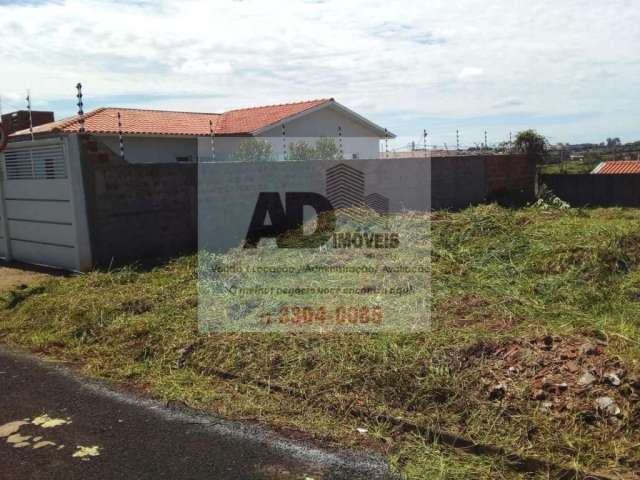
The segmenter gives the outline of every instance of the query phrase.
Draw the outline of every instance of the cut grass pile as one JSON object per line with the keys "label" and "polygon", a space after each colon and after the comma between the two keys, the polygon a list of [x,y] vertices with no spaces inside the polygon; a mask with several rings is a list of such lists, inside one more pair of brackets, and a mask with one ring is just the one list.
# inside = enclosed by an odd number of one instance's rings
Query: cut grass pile
{"label": "cut grass pile", "polygon": [[[386,454],[408,478],[519,478],[506,456],[465,454],[447,444],[452,436],[579,470],[611,475],[633,475],[640,467],[640,210],[610,209],[584,210],[504,209],[493,205],[470,208],[458,213],[436,213],[431,216],[432,246],[432,327],[429,332],[412,334],[198,334],[197,325],[196,257],[184,257],[151,269],[130,267],[110,272],[94,272],[73,278],[51,280],[38,288],[5,293],[5,309],[0,312],[0,340],[78,365],[83,372],[146,391],[153,396],[231,417],[263,421],[293,435],[373,448]],[[608,396],[620,411],[597,409],[597,400]],[[401,428],[393,419],[401,418],[422,428]],[[258,253],[266,259],[279,253],[262,248]],[[595,380],[586,386],[579,381],[588,372]],[[450,437],[434,438],[432,432],[447,432]],[[529,477],[549,478],[543,471]],[[611,372],[621,381],[612,385]]]}

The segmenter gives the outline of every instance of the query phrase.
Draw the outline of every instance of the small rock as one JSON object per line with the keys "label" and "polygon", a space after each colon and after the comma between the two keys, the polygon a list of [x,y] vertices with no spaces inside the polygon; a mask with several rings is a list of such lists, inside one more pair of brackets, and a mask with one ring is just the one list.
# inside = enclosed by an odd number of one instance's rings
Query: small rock
{"label": "small rock", "polygon": [[568,389],[568,384],[564,382],[562,383],[556,385],[556,386],[560,391],[564,391]]}
{"label": "small rock", "polygon": [[613,386],[620,386],[622,382],[617,374],[612,372],[610,372],[605,374],[604,378],[606,382],[607,382]]}
{"label": "small rock", "polygon": [[515,375],[520,371],[515,367],[512,366],[508,368],[508,373],[511,375]]}
{"label": "small rock", "polygon": [[600,397],[596,399],[596,407],[600,410],[605,410],[610,406],[614,404],[614,400],[612,398],[608,397]]}
{"label": "small rock", "polygon": [[549,401],[544,401],[541,406],[541,410],[545,412],[550,412],[553,406],[553,403]]}
{"label": "small rock", "polygon": [[361,434],[365,434],[368,433],[368,430],[364,428],[356,428],[357,432]]}
{"label": "small rock", "polygon": [[596,381],[596,377],[590,373],[586,371],[578,380],[578,385],[583,386],[589,386],[595,382]]}
{"label": "small rock", "polygon": [[620,416],[621,412],[620,408],[616,405],[613,399],[609,397],[598,397],[595,402],[597,410],[601,412],[610,416]]}

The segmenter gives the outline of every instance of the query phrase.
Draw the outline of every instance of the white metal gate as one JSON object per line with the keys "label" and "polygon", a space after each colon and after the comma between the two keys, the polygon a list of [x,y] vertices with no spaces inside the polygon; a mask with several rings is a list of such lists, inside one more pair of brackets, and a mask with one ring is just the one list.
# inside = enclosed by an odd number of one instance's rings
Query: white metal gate
{"label": "white metal gate", "polygon": [[72,270],[78,270],[77,234],[74,218],[73,198],[64,140],[59,138],[11,143],[2,154],[2,180],[0,184],[0,256],[17,261]]}

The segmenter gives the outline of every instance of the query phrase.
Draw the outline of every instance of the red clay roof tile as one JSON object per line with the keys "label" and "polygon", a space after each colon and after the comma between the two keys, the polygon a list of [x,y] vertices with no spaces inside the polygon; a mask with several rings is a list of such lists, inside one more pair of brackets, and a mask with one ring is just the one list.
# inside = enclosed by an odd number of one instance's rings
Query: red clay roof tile
{"label": "red clay roof tile", "polygon": [[598,174],[640,174],[640,161],[610,161],[601,163],[596,169],[593,173]]}
{"label": "red clay roof tile", "polygon": [[223,134],[249,134],[268,126],[275,124],[287,118],[332,101],[332,99],[321,99],[302,102],[232,110],[224,113],[221,118],[216,133]]}
{"label": "red clay roof tile", "polygon": [[[122,133],[128,135],[206,136],[210,134],[210,121],[216,135],[247,135],[268,126],[275,124],[287,118],[332,101],[334,99],[321,99],[303,102],[257,107],[234,110],[221,114],[181,112],[119,108],[100,108],[84,114],[85,132],[97,134],[117,134],[119,129],[117,117],[118,111],[121,116]],[[70,118],[34,127],[34,133],[77,133],[81,127],[78,115]],[[28,130],[16,132],[11,136],[18,136],[28,134]]]}

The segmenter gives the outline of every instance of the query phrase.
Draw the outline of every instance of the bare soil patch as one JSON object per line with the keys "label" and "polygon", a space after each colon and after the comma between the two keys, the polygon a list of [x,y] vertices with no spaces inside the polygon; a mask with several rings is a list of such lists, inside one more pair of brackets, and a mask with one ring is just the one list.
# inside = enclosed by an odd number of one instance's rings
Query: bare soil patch
{"label": "bare soil patch", "polygon": [[637,365],[627,365],[617,356],[608,353],[606,342],[578,336],[545,336],[526,340],[518,339],[505,342],[481,342],[462,352],[460,368],[478,368],[489,373],[481,379],[483,393],[491,400],[518,403],[525,401],[536,401],[540,409],[552,416],[569,416],[588,423],[603,423],[619,426],[640,426],[640,372]]}
{"label": "bare soil patch", "polygon": [[51,277],[53,273],[49,273],[42,271],[38,271],[30,270],[18,267],[0,265],[0,293],[19,288],[26,288],[37,284]]}

